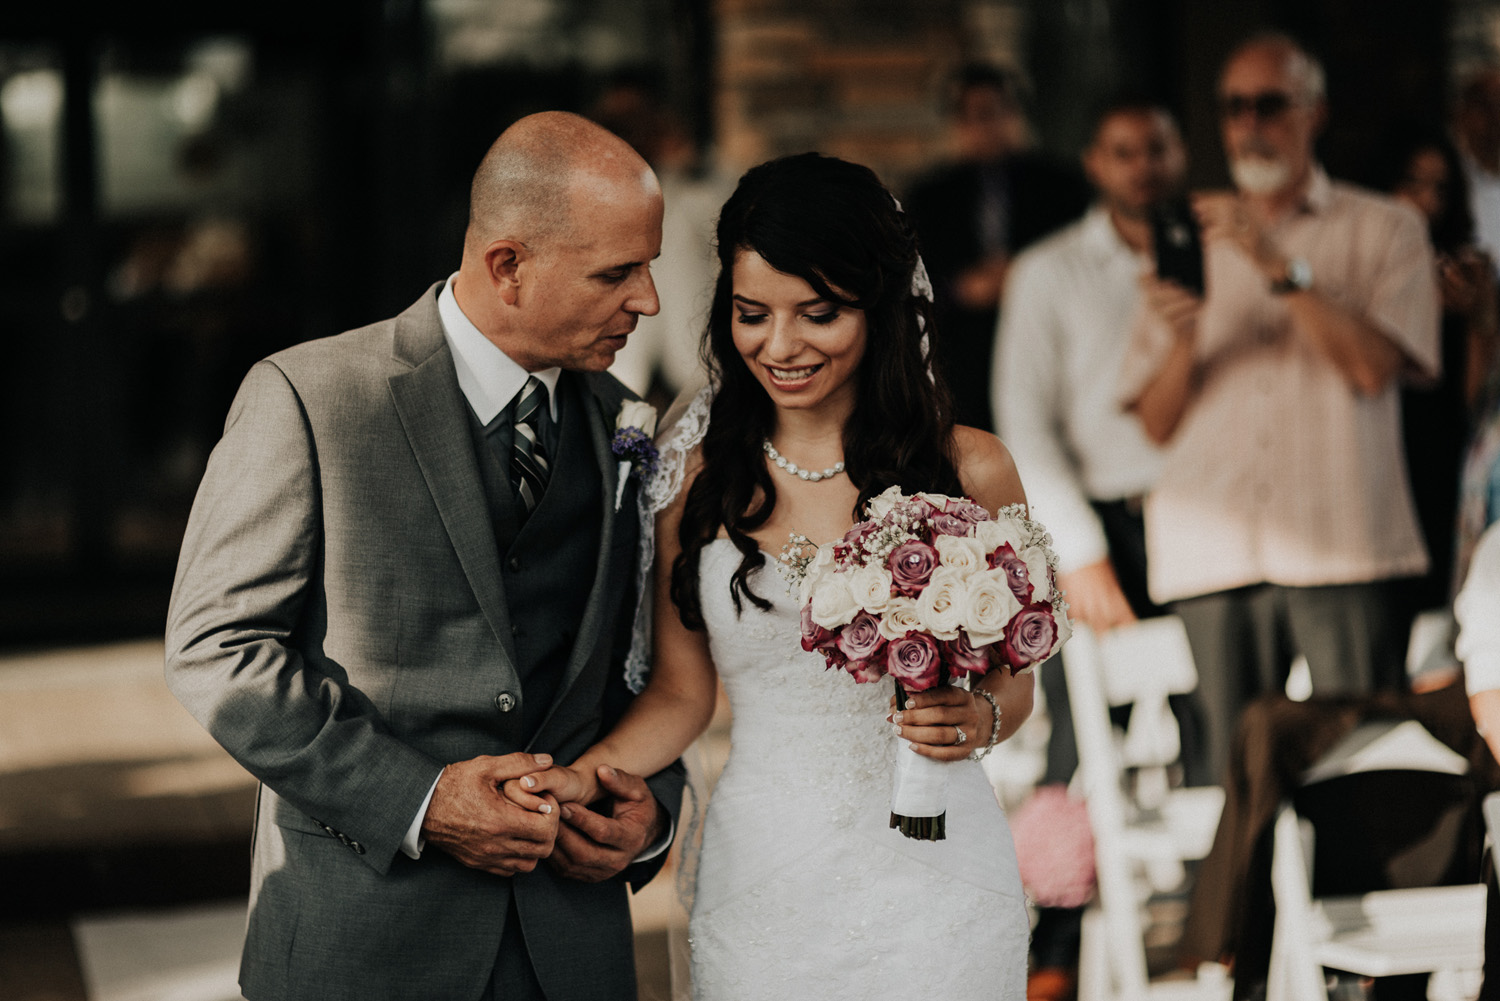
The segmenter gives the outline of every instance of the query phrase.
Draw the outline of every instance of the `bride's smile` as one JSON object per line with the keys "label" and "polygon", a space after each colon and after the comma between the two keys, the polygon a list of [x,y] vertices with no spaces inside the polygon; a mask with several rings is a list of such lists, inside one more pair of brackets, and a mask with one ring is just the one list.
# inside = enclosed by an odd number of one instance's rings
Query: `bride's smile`
{"label": "bride's smile", "polygon": [[778,271],[751,249],[739,252],[733,266],[733,336],[736,349],[778,407],[802,410],[829,410],[841,418],[852,409],[856,387],[852,377],[864,355],[867,339],[866,313],[840,301],[823,297],[804,279]]}

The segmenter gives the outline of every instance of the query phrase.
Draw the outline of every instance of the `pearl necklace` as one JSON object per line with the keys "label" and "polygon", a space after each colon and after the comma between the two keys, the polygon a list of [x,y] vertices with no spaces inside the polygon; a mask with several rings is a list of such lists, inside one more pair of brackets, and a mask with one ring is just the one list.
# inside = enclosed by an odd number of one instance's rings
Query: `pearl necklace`
{"label": "pearl necklace", "polygon": [[777,467],[805,481],[815,482],[835,476],[844,471],[846,465],[842,460],[822,471],[813,471],[801,468],[781,455],[773,445],[769,438],[764,438],[763,443],[763,449],[765,453]]}

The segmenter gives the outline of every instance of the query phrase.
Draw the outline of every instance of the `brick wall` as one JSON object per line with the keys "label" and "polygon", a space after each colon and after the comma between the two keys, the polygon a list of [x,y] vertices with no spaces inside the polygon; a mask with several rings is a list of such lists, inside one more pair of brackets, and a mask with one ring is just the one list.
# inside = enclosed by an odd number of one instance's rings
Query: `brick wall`
{"label": "brick wall", "polygon": [[948,74],[965,59],[982,58],[1017,66],[1024,21],[1023,2],[936,0],[914,4],[877,0],[717,0],[718,52],[717,122],[719,159],[728,171],[738,171],[774,156],[815,149],[866,164],[898,191],[917,173],[945,155],[947,136],[940,106],[941,89]]}

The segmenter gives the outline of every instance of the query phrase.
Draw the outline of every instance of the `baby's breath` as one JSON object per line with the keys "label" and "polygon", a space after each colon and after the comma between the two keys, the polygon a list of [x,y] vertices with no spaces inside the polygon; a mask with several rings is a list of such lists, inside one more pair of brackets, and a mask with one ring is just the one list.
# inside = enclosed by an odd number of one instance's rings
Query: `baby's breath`
{"label": "baby's breath", "polygon": [[817,548],[807,537],[797,533],[792,533],[777,557],[777,571],[786,583],[789,595],[797,595],[808,568],[817,553]]}

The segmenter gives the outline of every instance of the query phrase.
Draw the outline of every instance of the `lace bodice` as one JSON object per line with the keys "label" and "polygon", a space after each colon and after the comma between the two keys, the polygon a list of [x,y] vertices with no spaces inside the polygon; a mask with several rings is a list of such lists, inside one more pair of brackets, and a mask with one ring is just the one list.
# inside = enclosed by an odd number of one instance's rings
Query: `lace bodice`
{"label": "lace bodice", "polygon": [[691,924],[695,996],[702,1001],[760,998],[862,999],[903,993],[903,987],[949,1001],[1023,997],[1028,928],[1008,827],[983,771],[976,762],[957,762],[950,785],[947,841],[909,841],[887,826],[896,740],[887,721],[890,684],[858,684],[799,647],[799,608],[769,564],[749,577],[755,593],[773,602],[769,612],[747,604],[737,616],[728,586],[741,555],[727,539],[707,545],[701,557],[700,594],[713,657],[732,709],[731,754],[709,802]]}

